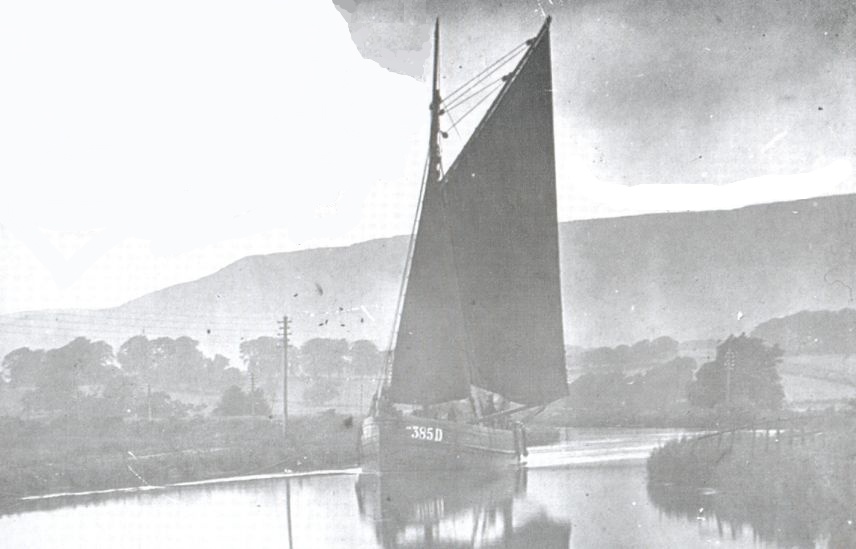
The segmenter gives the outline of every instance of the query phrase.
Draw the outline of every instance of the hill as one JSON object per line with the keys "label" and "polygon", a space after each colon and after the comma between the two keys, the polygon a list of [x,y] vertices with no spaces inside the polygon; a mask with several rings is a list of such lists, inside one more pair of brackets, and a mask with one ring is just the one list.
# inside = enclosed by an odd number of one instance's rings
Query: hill
{"label": "hill", "polygon": [[847,308],[839,311],[801,311],[795,314],[769,320],[761,324],[753,331],[753,335],[769,342],[777,344],[785,350],[794,354],[827,355],[851,355],[856,353],[856,310]]}
{"label": "hill", "polygon": [[[809,309],[839,309],[851,303],[856,269],[856,194],[752,206],[735,210],[659,214],[561,223],[560,239],[566,343],[590,347],[623,343],[667,335],[678,340],[720,338],[732,333],[748,332],[760,322]],[[336,248],[318,249],[243,258],[200,280],[172,286],[111,309],[84,311],[42,311],[0,316],[0,356],[19,346],[43,347],[61,344],[80,334],[116,345],[135,334],[175,336],[185,334],[199,340],[203,349],[235,358],[241,339],[277,334],[276,320],[287,314],[293,319],[292,334],[297,344],[313,337],[371,338],[381,346],[388,345],[407,247],[407,237],[393,237]]]}

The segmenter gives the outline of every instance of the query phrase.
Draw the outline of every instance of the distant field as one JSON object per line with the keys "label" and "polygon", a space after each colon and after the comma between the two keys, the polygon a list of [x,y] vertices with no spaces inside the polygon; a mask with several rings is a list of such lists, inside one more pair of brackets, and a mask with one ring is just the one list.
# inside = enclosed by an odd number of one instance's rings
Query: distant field
{"label": "distant field", "polygon": [[812,405],[828,405],[856,397],[856,357],[844,357],[840,355],[785,355],[778,369],[781,377],[787,403],[791,406],[799,408]]}
{"label": "distant field", "polygon": [[793,405],[816,403],[828,403],[856,398],[856,357],[845,357],[841,355],[788,355],[783,358],[779,369],[787,401]]}
{"label": "distant field", "polygon": [[815,403],[828,403],[856,398],[856,387],[847,384],[788,374],[782,374],[782,382],[787,402],[793,406]]}
{"label": "distant field", "polygon": [[786,355],[782,360],[779,372],[790,374],[805,375],[846,382],[847,381],[856,384],[856,356],[832,355]]}

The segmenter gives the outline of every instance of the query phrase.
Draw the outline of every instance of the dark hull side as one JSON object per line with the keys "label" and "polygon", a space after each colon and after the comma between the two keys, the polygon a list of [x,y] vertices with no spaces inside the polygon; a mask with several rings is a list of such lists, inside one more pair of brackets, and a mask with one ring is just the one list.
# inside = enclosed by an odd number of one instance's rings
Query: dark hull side
{"label": "dark hull side", "polygon": [[419,417],[403,416],[399,417],[370,417],[363,421],[360,438],[360,453],[362,469],[367,472],[396,472],[442,470],[492,469],[516,466],[525,450],[522,436],[510,430]]}

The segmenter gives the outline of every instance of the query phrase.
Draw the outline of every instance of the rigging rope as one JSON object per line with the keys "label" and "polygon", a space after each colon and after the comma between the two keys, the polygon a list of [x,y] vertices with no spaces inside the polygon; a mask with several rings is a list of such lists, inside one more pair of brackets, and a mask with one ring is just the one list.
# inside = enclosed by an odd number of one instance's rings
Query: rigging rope
{"label": "rigging rope", "polygon": [[504,81],[505,76],[502,76],[486,84],[482,87],[465,96],[458,98],[448,104],[444,104],[446,114],[466,102],[482,93],[493,86],[498,82]]}
{"label": "rigging rope", "polygon": [[[452,117],[451,113],[446,112],[446,114],[453,125],[448,129],[450,130],[454,129],[457,135],[461,140],[463,137],[457,129],[457,121]],[[444,138],[448,137],[448,132],[441,130],[441,134]],[[441,161],[441,169],[439,173],[444,174],[445,172],[442,167],[442,158]]]}
{"label": "rigging rope", "polygon": [[402,312],[403,302],[410,270],[415,243],[417,230],[422,208],[422,203],[427,184],[429,167],[431,160],[430,153],[426,158],[419,194],[417,209],[414,218],[411,231],[406,259],[405,267],[400,286],[396,304],[396,315],[394,320],[387,350],[387,358],[384,368],[383,374],[378,381],[374,397],[378,397],[383,389],[384,384],[388,382],[391,372],[392,361],[394,354],[394,348],[397,342],[397,334]]}
{"label": "rigging rope", "polygon": [[[468,110],[448,129],[455,129],[457,125],[461,122],[489,97],[492,95],[488,93],[486,94]],[[498,83],[503,81],[500,79],[491,86],[484,89],[488,89],[491,87],[495,87],[497,82]]]}
{"label": "rigging rope", "polygon": [[457,95],[462,93],[469,88],[476,85],[498,70],[502,66],[507,63],[510,59],[528,46],[527,40],[514,47],[514,48],[460,86],[448,94],[443,101],[448,101]]}

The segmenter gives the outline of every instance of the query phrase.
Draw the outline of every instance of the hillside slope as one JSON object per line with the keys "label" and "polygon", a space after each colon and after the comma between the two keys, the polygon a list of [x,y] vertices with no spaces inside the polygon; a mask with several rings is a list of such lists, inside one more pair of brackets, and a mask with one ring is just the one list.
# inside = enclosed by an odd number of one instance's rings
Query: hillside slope
{"label": "hillside slope", "polygon": [[[746,332],[767,319],[813,309],[839,309],[852,304],[856,270],[856,195],[831,197],[746,207],[737,210],[661,214],[561,223],[560,238],[566,343],[585,346],[610,345],[667,335],[679,340],[720,338],[732,333]],[[45,347],[63,343],[78,334],[106,340],[116,346],[133,334],[144,333],[151,336],[187,334],[199,340],[205,350],[237,358],[237,347],[242,339],[277,333],[276,320],[287,314],[293,319],[293,339],[298,343],[314,337],[368,338],[385,347],[389,340],[408,238],[396,237],[341,247],[246,257],[206,277],[160,290],[112,309],[93,311],[43,311],[0,316],[0,356],[17,346]]]}

